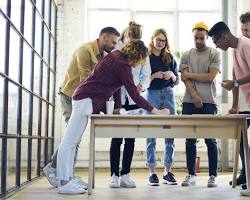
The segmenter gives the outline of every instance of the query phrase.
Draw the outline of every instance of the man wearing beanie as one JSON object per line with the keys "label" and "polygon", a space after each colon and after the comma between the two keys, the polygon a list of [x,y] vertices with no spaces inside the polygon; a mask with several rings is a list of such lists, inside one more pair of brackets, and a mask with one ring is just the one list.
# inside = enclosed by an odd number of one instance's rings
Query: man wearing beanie
{"label": "man wearing beanie", "polygon": [[[248,104],[248,108],[245,114],[250,114],[250,39],[244,36],[238,38],[233,35],[227,25],[223,22],[218,22],[208,32],[209,36],[211,36],[214,43],[217,47],[225,51],[230,47],[233,48],[233,80],[223,80],[222,87],[229,91],[232,90],[233,94],[233,105],[231,109],[230,108],[230,113],[239,113],[238,107],[239,89],[240,89],[245,98],[245,102]],[[244,177],[250,172],[250,168],[245,168],[245,170],[243,166],[243,170],[241,170],[241,175],[237,179],[237,184],[240,184],[244,182]],[[244,159],[243,145],[241,141],[240,155],[242,162]],[[250,189],[242,191],[241,192],[242,195],[250,196]],[[244,162],[241,163],[244,165]],[[249,126],[249,119],[248,124]]]}
{"label": "man wearing beanie", "polygon": [[[199,114],[217,114],[216,95],[216,77],[220,70],[220,56],[219,52],[215,49],[207,46],[206,41],[208,37],[208,27],[204,22],[200,22],[195,24],[192,29],[195,47],[184,53],[181,59],[180,68],[181,78],[185,85],[186,89],[183,101],[183,107],[182,114],[186,115]],[[182,186],[190,186],[195,185],[196,181],[195,162],[197,153],[196,148],[197,139],[192,138],[188,138],[186,141],[186,159],[188,171],[189,174],[182,183]],[[216,179],[217,175],[217,164],[218,156],[217,143],[216,139],[205,139],[205,144],[206,142],[208,152],[209,172],[209,177],[207,187],[217,187]]]}

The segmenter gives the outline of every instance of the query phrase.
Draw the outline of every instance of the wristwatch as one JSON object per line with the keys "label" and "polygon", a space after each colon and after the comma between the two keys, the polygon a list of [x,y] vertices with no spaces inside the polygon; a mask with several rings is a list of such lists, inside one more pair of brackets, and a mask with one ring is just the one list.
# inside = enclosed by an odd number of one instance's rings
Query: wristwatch
{"label": "wristwatch", "polygon": [[234,87],[239,87],[239,82],[236,80],[234,80]]}

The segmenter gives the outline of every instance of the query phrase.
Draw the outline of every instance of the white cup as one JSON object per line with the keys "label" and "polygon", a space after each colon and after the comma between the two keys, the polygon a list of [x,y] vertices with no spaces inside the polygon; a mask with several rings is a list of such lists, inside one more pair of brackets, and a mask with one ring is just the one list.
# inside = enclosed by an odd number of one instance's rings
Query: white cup
{"label": "white cup", "polygon": [[113,114],[114,108],[114,101],[106,101],[106,114],[110,115]]}

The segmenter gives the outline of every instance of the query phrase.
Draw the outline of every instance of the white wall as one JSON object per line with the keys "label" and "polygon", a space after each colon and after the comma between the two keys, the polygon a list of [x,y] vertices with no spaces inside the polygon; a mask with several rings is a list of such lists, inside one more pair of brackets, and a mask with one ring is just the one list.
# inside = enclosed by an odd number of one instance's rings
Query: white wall
{"label": "white wall", "polygon": [[[86,11],[85,0],[59,0],[58,2],[57,37],[57,89],[61,83],[62,83],[65,71],[69,62],[70,57],[74,50],[76,48],[83,42],[85,42],[86,34],[86,18],[87,14]],[[97,159],[97,166],[102,167],[109,167],[109,151],[110,139],[99,139],[96,141]],[[136,141],[133,167],[145,167],[145,139],[137,139]],[[56,111],[56,115],[55,148],[60,141],[62,134],[65,129],[64,119],[61,114],[59,96],[57,96],[56,101],[57,108]],[[79,161],[76,165],[87,167],[89,142],[88,138],[89,134],[89,129],[87,129],[82,139],[81,146],[78,156]],[[175,167],[185,167],[185,146],[184,139],[178,139],[176,142],[176,146]],[[250,2],[247,0],[236,1],[232,0],[233,3],[237,2],[237,14],[229,15],[237,17],[238,22],[238,17],[243,11],[250,10]],[[203,140],[198,145],[198,155],[201,156],[202,166],[207,167],[207,162],[206,149]],[[164,155],[162,154],[164,146],[163,140],[158,139],[157,142],[157,149],[159,150],[159,154],[157,154],[157,159],[160,163]],[[223,105],[223,112],[226,112],[228,105]],[[232,166],[232,156],[229,156],[230,166]],[[238,24],[233,23],[236,31],[238,28]],[[233,8],[228,12],[235,13],[235,8]],[[229,143],[233,147],[233,142]]]}

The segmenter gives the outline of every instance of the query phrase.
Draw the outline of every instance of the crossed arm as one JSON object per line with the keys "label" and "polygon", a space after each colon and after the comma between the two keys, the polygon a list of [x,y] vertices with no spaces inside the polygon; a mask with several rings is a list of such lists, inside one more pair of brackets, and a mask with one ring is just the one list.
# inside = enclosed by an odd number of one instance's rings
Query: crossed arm
{"label": "crossed arm", "polygon": [[201,82],[206,82],[208,83],[213,81],[216,76],[219,72],[219,69],[212,67],[209,68],[209,72],[207,73],[199,73],[189,72],[189,68],[187,67],[181,70],[181,79],[184,83],[186,87],[187,91],[191,96],[193,100],[195,107],[200,108],[203,106],[203,102],[202,99],[197,92],[193,86],[191,80],[193,80]]}

